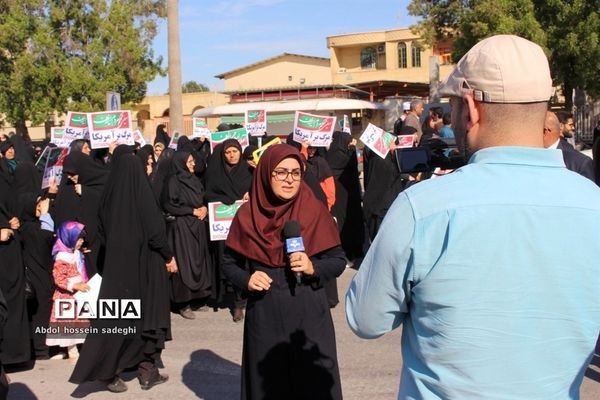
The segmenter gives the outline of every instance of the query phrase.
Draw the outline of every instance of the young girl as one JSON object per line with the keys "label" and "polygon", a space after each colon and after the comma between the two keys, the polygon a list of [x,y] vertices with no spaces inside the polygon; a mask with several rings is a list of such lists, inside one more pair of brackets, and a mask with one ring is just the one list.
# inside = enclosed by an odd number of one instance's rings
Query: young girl
{"label": "young girl", "polygon": [[68,349],[68,358],[76,360],[79,354],[76,345],[84,342],[84,338],[79,335],[71,337],[63,330],[66,326],[79,328],[88,326],[88,320],[57,319],[55,315],[55,306],[54,301],[58,299],[74,299],[73,294],[78,291],[86,292],[90,289],[87,284],[88,278],[83,254],[80,250],[84,241],[85,233],[83,224],[73,221],[67,221],[62,224],[57,232],[57,238],[51,252],[54,258],[53,276],[56,287],[53,296],[53,308],[50,318],[50,327],[59,329],[57,335],[49,335],[45,343],[49,346],[57,345]]}

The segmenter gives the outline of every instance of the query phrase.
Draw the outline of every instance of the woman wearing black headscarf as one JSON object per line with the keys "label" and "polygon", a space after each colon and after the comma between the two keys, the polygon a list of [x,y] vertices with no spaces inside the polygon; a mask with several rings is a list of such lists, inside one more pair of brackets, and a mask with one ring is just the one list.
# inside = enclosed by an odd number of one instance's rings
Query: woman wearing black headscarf
{"label": "woman wearing black headscarf", "polygon": [[10,139],[0,143],[0,195],[6,206],[9,202],[12,198],[10,190],[14,182],[14,176],[18,163],[15,156],[16,155],[14,146]]}
{"label": "woman wearing black headscarf", "polygon": [[[390,150],[385,159],[381,157],[367,147],[363,149],[364,161],[364,184],[363,209],[367,230],[371,241],[375,238],[382,221],[389,208],[399,193],[411,184],[408,179],[408,175],[401,174],[395,162],[393,151]],[[400,132],[403,135],[416,133],[415,129],[405,125]],[[390,149],[395,148],[392,143]]]}
{"label": "woman wearing black headscarf", "polygon": [[175,221],[169,224],[168,229],[169,242],[178,260],[179,273],[171,277],[171,299],[175,308],[184,318],[193,319],[194,315],[189,304],[194,300],[204,299],[210,295],[213,276],[213,270],[208,249],[207,228],[207,210],[204,197],[204,188],[199,178],[193,173],[195,164],[194,158],[190,153],[177,151],[173,157],[172,168],[174,174],[169,180],[167,188],[167,200],[163,206],[166,211],[175,217]]}
{"label": "woman wearing black headscarf", "polygon": [[331,144],[326,155],[326,159],[335,179],[336,200],[331,212],[336,218],[341,237],[342,245],[348,259],[352,260],[363,256],[364,228],[357,157],[355,144],[350,134],[345,132],[337,131],[333,133]]}
{"label": "woman wearing black headscarf", "polygon": [[3,339],[0,345],[0,363],[4,365],[25,363],[30,360],[30,338],[25,296],[25,270],[22,256],[20,235],[9,221],[10,217],[4,207],[0,207],[0,290],[4,294],[8,307],[8,318],[1,335]]}
{"label": "woman wearing black headscarf", "polygon": [[168,147],[172,138],[169,135],[166,130],[166,126],[163,124],[159,124],[156,128],[156,135],[153,144],[155,144],[159,142],[163,143],[165,147]]}
{"label": "woman wearing black headscarf", "polygon": [[[223,268],[227,277],[249,296],[245,321],[242,363],[242,399],[341,399],[342,395],[337,360],[334,327],[322,285],[344,272],[345,262],[335,222],[324,205],[316,199],[310,188],[302,180],[302,158],[299,152],[290,145],[272,145],[262,156],[254,175],[250,192],[250,200],[240,208],[231,226],[223,260]],[[289,221],[298,221],[305,250],[286,255],[283,231]]]}
{"label": "woman wearing black headscarf", "polygon": [[148,144],[137,150],[136,155],[141,161],[144,166],[147,176],[152,180],[151,176],[154,169],[154,165],[156,161],[154,155],[154,149],[152,145]]}
{"label": "woman wearing black headscarf", "polygon": [[100,205],[100,199],[110,170],[96,162],[89,156],[81,152],[72,152],[65,158],[63,168],[63,178],[54,205],[54,218],[56,226],[60,226],[64,222],[71,220],[80,222],[86,226],[86,247],[91,251],[86,254],[86,266],[90,277],[99,271],[97,267],[97,261],[100,245],[97,235],[98,231],[98,212]]}
{"label": "woman wearing black headscarf", "polygon": [[[228,139],[214,148],[213,154],[209,160],[207,171],[205,175],[206,185],[206,192],[205,197],[207,202],[219,202],[230,205],[239,200],[247,200],[252,180],[252,173],[246,160],[242,156],[242,147],[237,139]],[[223,285],[230,286],[228,282],[222,282],[221,263],[224,247],[224,241],[217,241],[211,243],[215,268],[215,277],[212,294],[213,298],[218,301],[222,300],[224,290]],[[239,291],[234,290],[235,299],[231,311],[234,322],[242,321],[243,317],[243,310],[245,303]]]}
{"label": "woman wearing black headscarf", "polygon": [[103,194],[99,214],[101,236],[103,240],[103,273],[99,299],[141,299],[141,319],[92,319],[92,328],[135,328],[135,334],[92,334],[88,335],[84,344],[77,364],[70,379],[74,383],[95,380],[102,380],[108,383],[108,390],[115,392],[127,391],[126,384],[117,376],[122,370],[137,366],[139,379],[142,389],[146,390],[157,384],[165,382],[168,378],[160,374],[155,364],[164,346],[165,341],[170,339],[168,272],[176,272],[177,266],[167,242],[164,223],[141,163],[133,154],[124,154],[115,159]]}
{"label": "woman wearing black headscarf", "polygon": [[186,136],[181,136],[178,141],[177,146],[177,152],[185,152],[189,153],[193,156],[195,163],[194,170],[194,174],[198,177],[202,179],[207,167],[207,159],[206,152],[202,151],[200,152],[198,151],[201,147],[204,142],[192,141]]}
{"label": "woman wearing black headscarf", "polygon": [[46,335],[40,332],[36,333],[36,328],[47,328],[50,317],[54,287],[54,282],[52,273],[53,261],[51,251],[54,239],[53,234],[54,224],[48,213],[49,199],[43,199],[34,193],[24,193],[19,196],[21,226],[19,230],[21,240],[23,260],[26,270],[26,277],[34,290],[35,298],[28,301],[28,306],[34,350],[34,356],[38,359],[47,359],[49,355],[46,343]]}

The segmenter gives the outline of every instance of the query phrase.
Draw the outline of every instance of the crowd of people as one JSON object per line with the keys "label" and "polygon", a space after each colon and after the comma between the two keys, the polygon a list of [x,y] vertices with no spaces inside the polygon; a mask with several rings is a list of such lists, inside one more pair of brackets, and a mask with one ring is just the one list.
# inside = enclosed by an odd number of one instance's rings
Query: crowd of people
{"label": "crowd of people", "polygon": [[[276,256],[277,263],[257,257],[257,252],[281,251],[281,227],[291,217],[299,219],[307,246],[305,266],[310,257],[327,258],[319,244],[323,237],[329,238],[336,262],[315,261],[310,281],[303,287],[293,289],[299,296],[318,295],[303,302],[323,301],[322,308],[328,310],[339,302],[335,279],[350,260],[361,256],[363,243],[360,189],[355,142],[348,133],[335,132],[332,145],[324,152],[299,143],[270,146],[285,152],[270,162],[271,151],[265,152],[259,168],[251,154],[258,144],[255,138],[245,151],[236,139],[225,140],[211,151],[209,140],[181,136],[175,150],[170,148],[170,137],[162,125],[157,128],[154,146],[112,146],[108,149],[93,150],[85,139],[73,141],[63,163],[63,174],[58,185],[52,178],[47,189],[41,190],[42,171],[37,168],[30,144],[17,135],[3,141],[0,154],[0,222],[2,230],[0,245],[1,288],[7,308],[0,350],[1,365],[12,367],[43,359],[70,359],[75,365],[70,382],[103,381],[111,392],[128,390],[119,375],[124,369],[137,368],[142,390],[168,380],[155,366],[170,336],[171,314],[194,320],[194,310],[228,309],[234,322],[243,321],[247,301],[254,305],[258,298],[239,275],[252,273],[255,267],[284,273],[271,278],[286,291],[282,252]],[[91,291],[90,280],[97,275],[101,276],[99,299],[141,299],[142,319],[124,319],[56,320],[54,300],[74,298],[75,293]],[[257,238],[270,237],[254,250],[246,244],[249,234],[245,225],[234,224],[230,234],[238,240],[214,241],[209,240],[208,202],[230,205],[237,201],[245,201],[264,224],[253,227],[269,231],[255,234]],[[295,160],[301,181],[293,173],[280,181],[285,183],[289,177],[300,193],[292,208],[270,194],[265,197],[250,194],[269,190],[268,181],[276,165],[289,156]],[[315,333],[328,338],[329,347],[322,349],[334,363],[335,393],[340,393],[332,321],[328,318],[329,331],[322,331],[309,324],[295,328],[313,342]],[[70,337],[60,330],[58,335],[51,329],[65,326],[87,328],[87,335]],[[108,328],[132,329],[133,335],[111,335],[93,334]],[[255,307],[249,307],[246,324],[257,330]],[[270,371],[275,374],[281,361],[277,355]],[[320,214],[302,213],[307,208],[322,210]],[[295,296],[290,303],[296,311],[303,306],[294,302]],[[247,389],[254,393],[261,387],[255,384]],[[278,215],[277,225],[273,225],[272,211]],[[281,335],[298,335],[287,328]],[[261,142],[266,143],[271,139],[265,135]],[[318,221],[305,219],[319,215]],[[328,229],[321,233],[321,224]],[[260,358],[251,357],[256,364]]]}
{"label": "crowd of people", "polygon": [[[153,146],[116,146],[94,151],[84,139],[73,141],[64,162],[62,179],[41,191],[41,175],[29,142],[16,134],[0,144],[0,369],[40,359],[69,359],[75,364],[70,383],[101,380],[112,393],[128,390],[120,375],[126,369],[137,368],[140,387],[146,390],[169,379],[156,368],[166,342],[171,340],[171,314],[194,320],[194,309],[229,309],[233,322],[245,321],[242,362],[242,398],[342,399],[342,393],[331,309],[339,303],[336,279],[352,261],[364,259],[347,295],[346,312],[349,325],[360,337],[375,338],[404,323],[401,398],[575,398],[600,328],[598,294],[600,271],[591,261],[600,253],[595,233],[600,216],[596,166],[568,144],[573,115],[547,112],[552,86],[546,57],[537,45],[515,36],[502,35],[483,40],[466,55],[441,90],[451,98],[452,117],[440,107],[432,107],[424,119],[425,104],[419,99],[402,105],[404,113],[393,129],[392,135],[414,135],[416,145],[432,147],[439,139],[455,138],[459,152],[470,157],[466,166],[448,177],[423,183],[431,174],[399,171],[395,140],[385,158],[364,148],[364,195],[360,184],[355,138],[337,130],[328,149],[293,141],[268,147],[257,163],[252,154],[258,144],[255,137],[245,150],[234,138],[212,148],[208,139],[179,137],[175,151],[164,125],[158,126]],[[140,299],[141,318],[57,321],[53,301],[90,291],[95,276],[101,276],[99,299]],[[208,202],[231,204],[242,202],[225,241],[209,240]],[[65,326],[89,329],[85,336],[54,335],[51,328]],[[561,250],[563,231],[580,232],[571,252]],[[0,398],[6,397],[7,379],[2,371]],[[108,328],[132,334],[96,334]]]}

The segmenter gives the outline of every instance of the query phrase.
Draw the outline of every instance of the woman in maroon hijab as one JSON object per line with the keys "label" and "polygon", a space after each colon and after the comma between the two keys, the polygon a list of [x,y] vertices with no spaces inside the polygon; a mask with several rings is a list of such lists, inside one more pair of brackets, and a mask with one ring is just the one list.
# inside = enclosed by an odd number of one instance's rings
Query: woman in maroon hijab
{"label": "woman in maroon hijab", "polygon": [[[262,156],[252,180],[250,200],[240,208],[231,226],[223,259],[223,272],[248,298],[244,335],[242,370],[242,399],[341,399],[342,395],[338,368],[334,328],[323,285],[343,273],[345,262],[336,225],[328,211],[302,180],[303,174],[301,155],[294,147],[282,144],[269,147]],[[287,221],[298,221],[305,250],[287,254],[283,232]]]}

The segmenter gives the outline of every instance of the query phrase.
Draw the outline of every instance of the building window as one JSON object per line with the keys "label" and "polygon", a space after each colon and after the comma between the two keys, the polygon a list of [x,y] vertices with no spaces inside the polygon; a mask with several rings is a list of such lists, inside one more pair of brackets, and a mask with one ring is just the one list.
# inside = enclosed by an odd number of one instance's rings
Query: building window
{"label": "building window", "polygon": [[401,41],[398,45],[398,67],[401,68],[407,68],[407,48],[406,43],[402,42]]}
{"label": "building window", "polygon": [[362,50],[360,55],[361,67],[363,69],[374,69],[376,68],[377,56],[375,48],[371,47],[367,47]]}
{"label": "building window", "polygon": [[415,43],[413,43],[412,50],[412,67],[421,67],[421,48]]}

